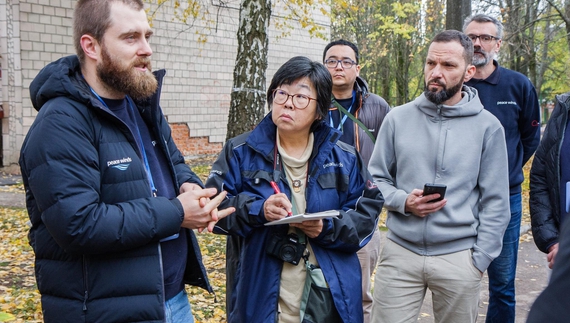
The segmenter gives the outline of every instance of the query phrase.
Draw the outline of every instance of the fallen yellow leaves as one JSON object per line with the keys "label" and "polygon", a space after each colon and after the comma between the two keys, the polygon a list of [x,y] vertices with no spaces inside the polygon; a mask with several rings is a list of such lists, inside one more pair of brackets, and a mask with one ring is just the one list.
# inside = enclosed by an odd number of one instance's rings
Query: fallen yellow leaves
{"label": "fallen yellow leaves", "polygon": [[[0,207],[0,234],[1,238],[0,243],[0,322],[20,323],[24,322],[29,323],[42,322],[40,295],[37,290],[34,274],[34,255],[27,238],[28,228],[28,216],[25,209]],[[214,292],[214,294],[210,294],[202,289],[193,287],[187,287],[189,297],[195,318],[197,323],[213,323],[225,322],[225,236],[208,234],[197,234],[204,260]]]}
{"label": "fallen yellow leaves", "polygon": [[32,250],[28,243],[27,235],[28,231],[28,227],[26,223],[28,220],[27,212],[23,209],[13,208],[0,208],[0,217],[2,221],[0,224],[0,236],[3,237],[0,243],[0,313],[1,321],[12,322],[42,322],[40,302],[40,296],[36,288],[34,274],[33,262],[34,258]]}

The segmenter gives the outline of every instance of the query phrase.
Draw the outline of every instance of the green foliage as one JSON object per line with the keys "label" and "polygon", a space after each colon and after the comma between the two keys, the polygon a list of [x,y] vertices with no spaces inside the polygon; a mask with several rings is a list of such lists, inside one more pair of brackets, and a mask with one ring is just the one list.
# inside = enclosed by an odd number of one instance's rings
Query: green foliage
{"label": "green foliage", "polygon": [[[199,36],[199,42],[206,42],[212,29],[215,29],[218,17],[214,17],[220,9],[227,8],[227,4],[223,2],[218,5],[206,0],[188,0],[184,1],[176,0],[142,0],[149,5],[146,10],[151,27],[159,14],[164,13],[172,16],[172,21],[180,22],[187,26],[187,30],[194,30]],[[303,29],[307,30],[312,37],[317,37],[323,39],[328,39],[327,29],[325,25],[321,24],[314,19],[313,12],[317,10],[321,11],[326,17],[329,14],[326,9],[328,2],[325,0],[280,0],[273,2],[270,0],[263,0],[272,5],[278,12],[273,22],[276,27],[282,33],[278,37],[280,38],[289,36],[291,32],[296,26],[293,22],[298,22]]]}
{"label": "green foliage", "polygon": [[427,42],[437,31],[442,30],[443,22],[443,0],[421,1],[404,0],[400,1],[386,0],[355,0],[349,1],[333,1],[331,9],[333,19],[332,24],[332,39],[344,38],[357,44],[360,50],[360,63],[362,67],[360,75],[368,82],[371,91],[383,97],[393,106],[402,104],[409,101],[418,95],[423,89],[423,64]]}

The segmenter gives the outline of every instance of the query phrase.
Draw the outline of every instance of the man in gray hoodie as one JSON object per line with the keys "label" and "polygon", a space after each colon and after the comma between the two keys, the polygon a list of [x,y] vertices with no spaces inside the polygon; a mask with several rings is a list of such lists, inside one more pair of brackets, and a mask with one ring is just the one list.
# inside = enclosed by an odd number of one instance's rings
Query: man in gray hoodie
{"label": "man in gray hoodie", "polygon": [[[386,200],[384,206],[388,211],[388,240],[382,251],[376,274],[372,322],[416,322],[428,286],[432,294],[435,322],[476,322],[482,274],[491,262],[501,252],[503,234],[509,221],[508,160],[503,128],[498,120],[483,108],[475,89],[462,85],[474,75],[475,68],[472,64],[473,45],[469,37],[458,31],[449,30],[436,35],[429,48],[424,69],[426,91],[412,102],[393,109],[383,122],[368,168]],[[447,188],[444,199],[433,201],[441,195],[424,193],[423,186],[427,183],[444,184]]]}

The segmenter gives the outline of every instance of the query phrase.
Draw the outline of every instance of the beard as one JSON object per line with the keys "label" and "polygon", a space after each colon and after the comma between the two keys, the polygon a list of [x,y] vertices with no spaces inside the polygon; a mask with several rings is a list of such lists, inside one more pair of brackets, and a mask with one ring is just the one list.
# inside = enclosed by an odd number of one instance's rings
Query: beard
{"label": "beard", "polygon": [[[138,58],[133,62],[126,66],[118,59],[110,55],[103,43],[102,46],[102,62],[96,66],[98,77],[105,85],[111,89],[125,94],[136,100],[146,99],[156,92],[158,84],[156,79],[151,71],[151,63],[149,57]],[[139,66],[144,64],[147,68],[146,72],[141,72],[134,67]]]}
{"label": "beard", "polygon": [[473,62],[472,62],[475,67],[482,67],[488,64],[488,63],[492,58],[491,54],[487,52],[483,49],[480,47],[479,47],[474,48]]}
{"label": "beard", "polygon": [[[425,84],[425,88],[424,93],[427,99],[433,103],[439,105],[451,98],[461,90],[463,84],[460,82],[453,86],[448,88],[438,79],[434,80],[431,80]],[[440,91],[434,90],[430,90],[427,84],[434,82],[444,87]]]}

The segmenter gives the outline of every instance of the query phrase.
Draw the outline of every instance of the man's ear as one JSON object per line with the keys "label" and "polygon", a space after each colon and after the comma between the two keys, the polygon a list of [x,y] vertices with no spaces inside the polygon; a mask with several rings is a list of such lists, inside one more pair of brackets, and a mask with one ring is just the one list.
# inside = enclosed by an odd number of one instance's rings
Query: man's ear
{"label": "man's ear", "polygon": [[80,39],[80,43],[83,50],[86,56],[94,60],[98,60],[100,51],[100,46],[98,42],[93,36],[85,34]]}
{"label": "man's ear", "polygon": [[500,40],[497,40],[495,49],[495,53],[496,55],[499,51],[501,47],[502,43],[502,39],[498,39]]}
{"label": "man's ear", "polygon": [[476,68],[474,65],[470,64],[469,64],[466,69],[464,79],[464,83],[469,81],[475,74],[476,70]]}

